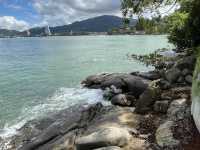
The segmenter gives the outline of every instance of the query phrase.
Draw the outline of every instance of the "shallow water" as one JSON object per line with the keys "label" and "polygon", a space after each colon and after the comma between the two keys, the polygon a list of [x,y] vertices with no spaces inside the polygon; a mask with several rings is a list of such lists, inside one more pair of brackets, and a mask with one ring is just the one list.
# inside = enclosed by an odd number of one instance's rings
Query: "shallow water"
{"label": "shallow water", "polygon": [[33,38],[0,39],[0,107],[0,134],[3,135],[12,132],[13,127],[16,128],[28,120],[51,113],[53,113],[78,103],[92,103],[102,100],[102,92],[99,90],[89,90],[80,88],[80,82],[89,75],[104,72],[121,72],[144,71],[150,70],[151,68],[133,60],[128,59],[126,55],[135,54],[147,54],[159,48],[167,48],[172,46],[168,44],[166,36],[155,35],[153,36],[140,35],[136,36],[93,36],[59,37]]}

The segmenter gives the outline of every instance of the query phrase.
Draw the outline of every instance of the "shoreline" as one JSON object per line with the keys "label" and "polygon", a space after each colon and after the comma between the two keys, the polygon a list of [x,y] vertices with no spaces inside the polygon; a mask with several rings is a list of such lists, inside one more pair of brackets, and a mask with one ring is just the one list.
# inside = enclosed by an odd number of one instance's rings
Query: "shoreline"
{"label": "shoreline", "polygon": [[[39,120],[34,120],[27,123],[19,130],[19,135],[13,136],[7,149],[42,149],[76,149],[80,150],[85,149],[90,150],[105,147],[106,150],[131,149],[145,149],[164,149],[168,150],[177,149],[182,149],[192,141],[196,132],[190,110],[191,102],[191,78],[195,61],[193,56],[188,56],[185,53],[184,57],[180,56],[177,61],[167,60],[172,61],[170,67],[166,67],[166,65],[161,65],[153,71],[143,73],[139,72],[125,73],[119,73],[92,75],[85,79],[82,83],[85,87],[93,89],[102,89],[104,92],[104,97],[114,105],[104,106],[100,103],[95,104],[86,108],[82,106],[77,106],[62,111],[52,116]],[[188,68],[184,66],[189,66]]]}
{"label": "shoreline", "polygon": [[116,34],[111,35],[107,34],[100,34],[96,35],[93,34],[89,35],[60,35],[46,36],[24,36],[10,37],[0,37],[0,39],[8,39],[23,38],[41,38],[56,37],[69,37],[84,36],[167,36],[167,34],[118,34],[114,35]]}

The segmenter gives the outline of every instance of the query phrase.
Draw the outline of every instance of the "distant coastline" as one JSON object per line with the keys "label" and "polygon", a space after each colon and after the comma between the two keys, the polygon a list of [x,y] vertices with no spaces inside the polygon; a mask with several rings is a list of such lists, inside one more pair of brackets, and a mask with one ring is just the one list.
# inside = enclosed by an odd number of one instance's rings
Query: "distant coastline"
{"label": "distant coastline", "polygon": [[108,32],[90,32],[88,33],[75,33],[72,35],[68,34],[64,34],[60,35],[59,34],[51,35],[43,35],[27,36],[0,36],[0,38],[22,38],[37,37],[52,37],[61,36],[59,37],[66,36],[98,36],[105,35],[109,36],[124,35],[134,35],[132,36],[137,35],[167,35],[162,33],[157,33],[149,34],[137,32],[138,33],[115,33],[111,34]]}

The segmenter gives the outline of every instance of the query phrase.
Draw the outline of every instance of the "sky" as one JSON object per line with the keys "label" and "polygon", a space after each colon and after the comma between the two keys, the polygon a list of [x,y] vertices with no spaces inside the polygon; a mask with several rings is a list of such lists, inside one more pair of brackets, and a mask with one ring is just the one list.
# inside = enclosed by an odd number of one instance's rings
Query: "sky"
{"label": "sky", "polygon": [[112,15],[121,16],[120,7],[120,0],[0,0],[0,27],[5,29],[22,31],[32,27],[49,25],[50,26],[54,26],[63,25],[93,17],[103,15]]}

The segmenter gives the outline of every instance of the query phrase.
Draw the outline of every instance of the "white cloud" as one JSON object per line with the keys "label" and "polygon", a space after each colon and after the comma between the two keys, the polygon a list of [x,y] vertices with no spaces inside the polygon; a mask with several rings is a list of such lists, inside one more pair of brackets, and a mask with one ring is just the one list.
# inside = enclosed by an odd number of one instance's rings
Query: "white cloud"
{"label": "white cloud", "polygon": [[61,25],[71,23],[78,20],[82,20],[88,18],[106,14],[115,15],[119,15],[120,13],[120,0],[42,0],[44,1],[39,0],[35,0],[33,6],[34,4],[34,7],[42,18],[42,24],[47,24],[55,26],[56,25]]}
{"label": "white cloud", "polygon": [[3,29],[16,30],[21,31],[25,30],[29,28],[29,24],[26,22],[22,20],[17,20],[15,17],[11,16],[1,16],[0,19],[0,28]]}

